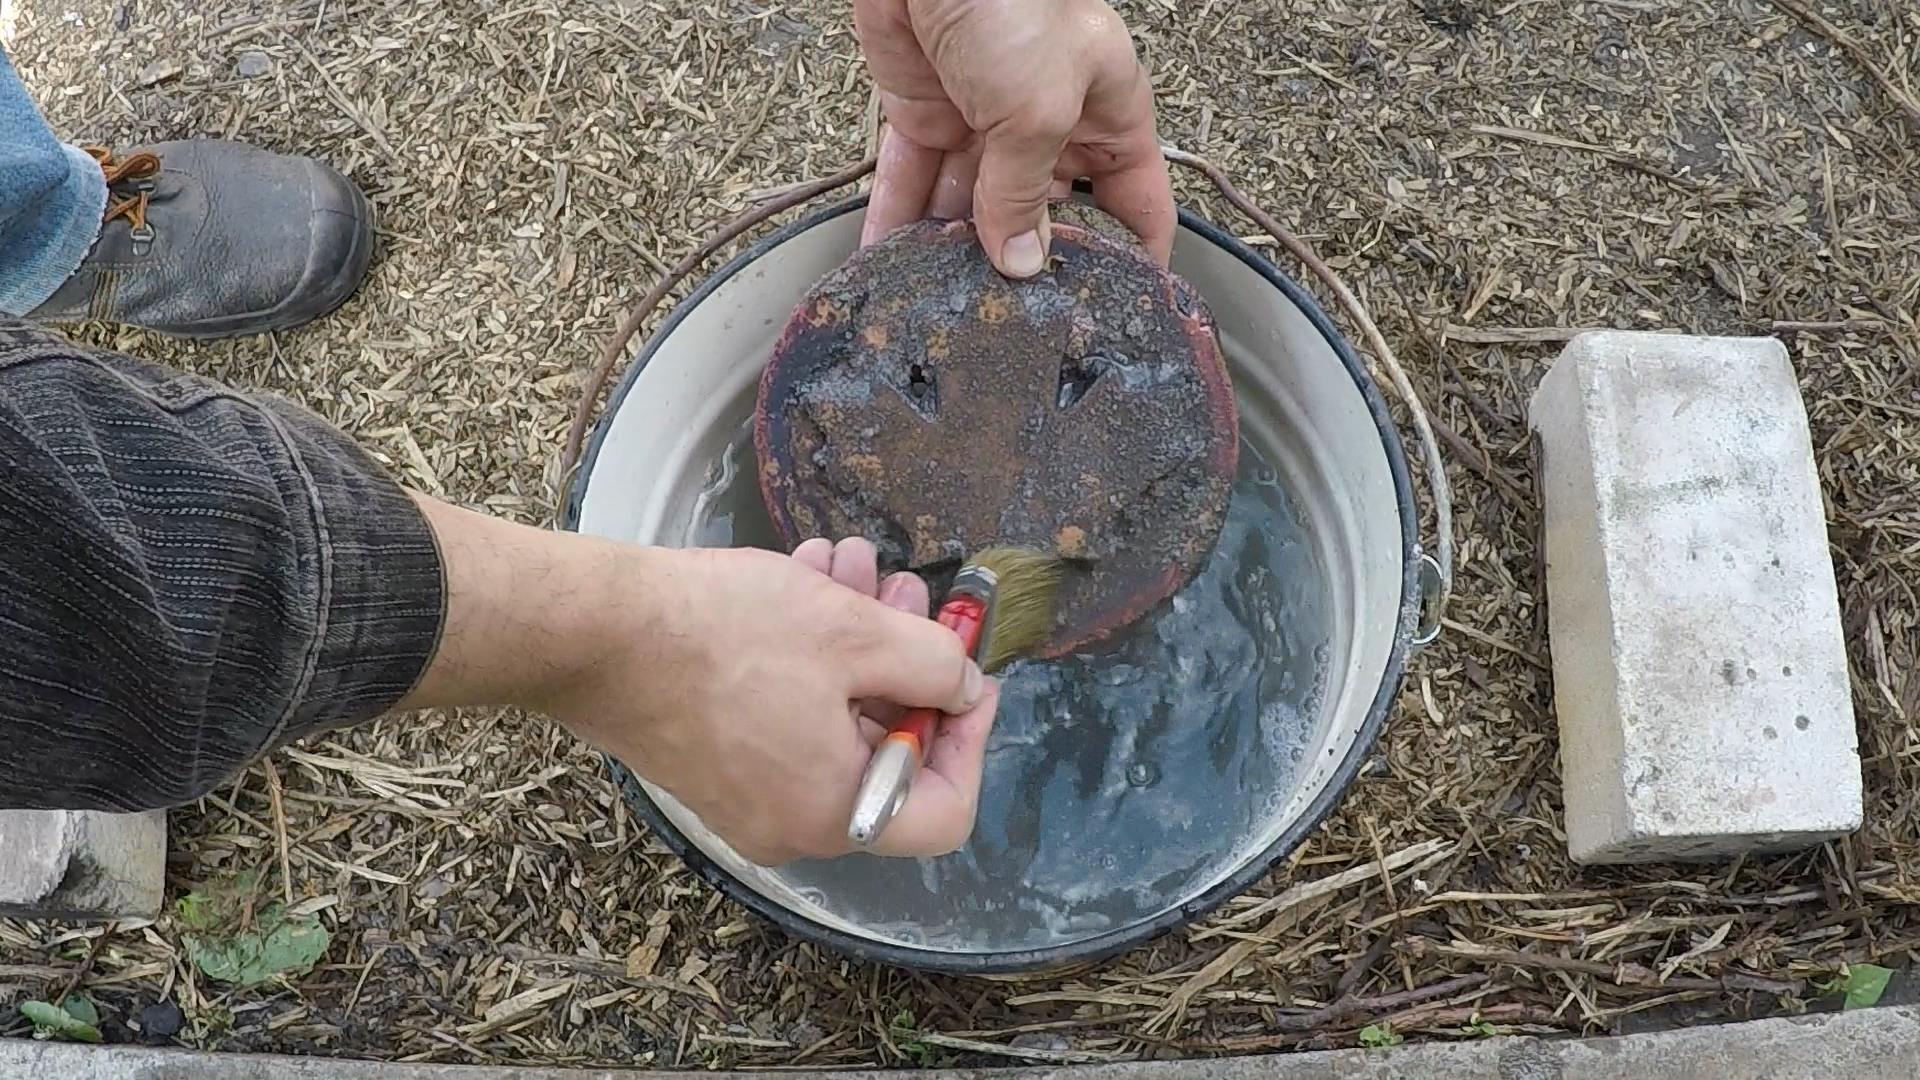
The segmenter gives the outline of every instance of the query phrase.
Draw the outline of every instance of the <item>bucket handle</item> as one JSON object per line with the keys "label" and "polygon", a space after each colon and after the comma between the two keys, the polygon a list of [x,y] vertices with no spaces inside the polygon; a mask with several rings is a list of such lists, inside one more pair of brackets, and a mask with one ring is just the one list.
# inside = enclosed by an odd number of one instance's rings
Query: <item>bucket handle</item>
{"label": "bucket handle", "polygon": [[[1451,492],[1440,450],[1424,407],[1402,365],[1362,302],[1304,240],[1252,203],[1215,163],[1171,145],[1161,146],[1167,161],[1202,173],[1225,200],[1271,236],[1331,291],[1344,312],[1360,329],[1372,360],[1386,372],[1388,381],[1408,411],[1422,452],[1436,533],[1432,550],[1418,547],[1420,615],[1409,644],[1417,648],[1436,640],[1452,587],[1454,563]],[[670,268],[629,312],[589,373],[564,444],[556,490],[569,490],[598,400],[636,333],[674,288],[715,253],[756,226],[789,209],[856,182],[873,172],[877,160],[873,156],[827,177],[789,187],[736,215]]]}
{"label": "bucket handle", "polygon": [[1454,562],[1451,491],[1443,459],[1426,411],[1407,374],[1365,306],[1330,266],[1304,241],[1250,201],[1214,162],[1166,144],[1161,150],[1167,161],[1198,171],[1211,181],[1222,197],[1287,250],[1332,292],[1346,314],[1360,328],[1372,359],[1385,370],[1390,384],[1408,411],[1424,458],[1429,496],[1434,512],[1436,533],[1431,553],[1422,547],[1417,552],[1420,561],[1419,590],[1420,616],[1410,643],[1419,648],[1437,639],[1452,588]]}

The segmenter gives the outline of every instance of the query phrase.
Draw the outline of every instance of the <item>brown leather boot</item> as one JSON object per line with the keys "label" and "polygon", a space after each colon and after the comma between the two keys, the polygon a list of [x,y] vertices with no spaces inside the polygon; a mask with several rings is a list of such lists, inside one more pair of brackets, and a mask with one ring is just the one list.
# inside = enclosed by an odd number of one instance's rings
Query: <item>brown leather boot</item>
{"label": "brown leather boot", "polygon": [[210,338],[291,329],[329,312],[347,300],[366,274],[373,248],[373,216],[370,204],[349,180],[323,163],[227,141],[193,140],[164,143],[122,157],[90,147],[107,177],[109,193],[102,233],[78,270],[28,318],[54,323],[100,320],[132,325],[180,337]]}

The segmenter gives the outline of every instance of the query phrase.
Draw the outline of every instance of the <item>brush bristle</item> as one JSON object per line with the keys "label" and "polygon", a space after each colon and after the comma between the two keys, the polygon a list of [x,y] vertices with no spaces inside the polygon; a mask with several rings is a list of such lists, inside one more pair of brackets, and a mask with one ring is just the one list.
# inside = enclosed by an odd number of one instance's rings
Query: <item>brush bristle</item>
{"label": "brush bristle", "polygon": [[992,571],[998,579],[989,652],[981,661],[984,671],[994,672],[1007,663],[1038,648],[1053,629],[1056,597],[1062,578],[1062,562],[1057,556],[1041,551],[1019,548],[996,548],[983,551],[968,561]]}

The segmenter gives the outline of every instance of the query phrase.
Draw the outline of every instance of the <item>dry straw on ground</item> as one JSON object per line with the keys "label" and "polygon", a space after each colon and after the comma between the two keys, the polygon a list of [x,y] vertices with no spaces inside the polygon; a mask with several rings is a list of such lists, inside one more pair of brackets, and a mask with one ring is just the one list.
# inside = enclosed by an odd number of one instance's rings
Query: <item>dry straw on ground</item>
{"label": "dry straw on ground", "polygon": [[[1377,756],[1342,809],[1272,880],[1207,922],[1106,965],[1024,982],[928,978],[864,966],[776,935],[706,890],[629,819],[592,755],[543,721],[488,713],[383,723],[284,753],[173,820],[176,888],[254,868],[335,930],[324,966],[285,988],[230,993],[195,976],[169,922],[117,929],[83,977],[113,1023],[162,994],[184,1004],[194,1045],[452,1061],[765,1066],[1096,1060],[1347,1044],[1370,1022],[1416,1037],[1466,1038],[1469,1028],[1580,1032],[1807,1007],[1818,981],[1849,960],[1905,965],[1920,938],[1913,856],[1920,837],[1914,589],[1920,570],[1920,390],[1912,316],[1920,283],[1920,121],[1908,115],[1920,72],[1920,13],[1884,0],[1134,0],[1123,5],[1157,81],[1166,138],[1218,161],[1315,244],[1368,302],[1434,414],[1453,462],[1461,572],[1447,635],[1417,663]],[[866,150],[870,98],[841,2],[750,0],[25,0],[12,54],[64,134],[123,142],[215,133],[328,157],[364,184],[384,217],[383,254],[368,289],[334,319],[278,338],[189,348],[130,333],[105,338],[128,350],[296,396],[368,440],[413,484],[529,521],[547,521],[571,397],[622,309],[702,233],[758,193],[830,173]],[[1564,860],[1523,411],[1526,395],[1570,326],[1783,333],[1801,373],[1829,501],[1868,785],[1868,825],[1857,837],[1798,855],[1718,867],[1574,872]],[[0,923],[0,980],[11,999],[58,989],[98,943],[98,932]],[[1183,175],[1184,195],[1220,221],[1235,219]]]}

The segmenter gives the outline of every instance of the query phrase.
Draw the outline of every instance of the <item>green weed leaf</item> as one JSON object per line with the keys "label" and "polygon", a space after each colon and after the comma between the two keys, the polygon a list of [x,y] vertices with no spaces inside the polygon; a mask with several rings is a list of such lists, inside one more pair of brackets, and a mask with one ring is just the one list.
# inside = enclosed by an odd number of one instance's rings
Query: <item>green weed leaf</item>
{"label": "green weed leaf", "polygon": [[188,955],[202,972],[212,979],[243,986],[264,983],[279,977],[308,973],[325,953],[331,936],[314,916],[289,916],[282,905],[273,902],[248,916],[255,878],[244,874],[232,882],[189,893],[175,905]]}
{"label": "green weed leaf", "polygon": [[67,1000],[64,1007],[37,1000],[23,1002],[18,1007],[20,1014],[34,1024],[36,1037],[57,1039],[76,1042],[99,1043],[103,1040],[97,1027],[99,1016],[90,1000],[75,995]]}
{"label": "green weed leaf", "polygon": [[1843,1010],[1850,1010],[1877,1005],[1884,993],[1893,972],[1887,968],[1870,964],[1847,965],[1838,987],[1844,992]]}
{"label": "green weed leaf", "polygon": [[1359,1032],[1359,1042],[1362,1047],[1378,1049],[1402,1043],[1403,1037],[1385,1025],[1369,1024]]}
{"label": "green weed leaf", "polygon": [[97,1008],[91,1000],[83,995],[75,994],[67,997],[61,1003],[62,1009],[73,1019],[90,1026],[97,1026],[100,1022]]}
{"label": "green weed leaf", "polygon": [[252,930],[228,935],[186,935],[185,942],[190,959],[210,978],[243,986],[266,982],[278,976],[306,974],[325,952],[331,937],[314,917],[286,918],[276,905],[260,914]]}

